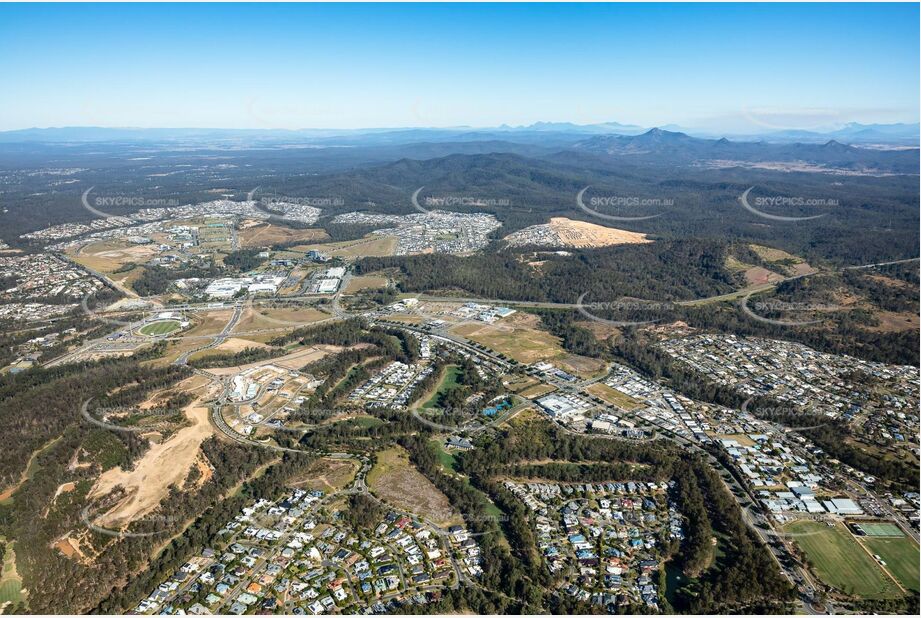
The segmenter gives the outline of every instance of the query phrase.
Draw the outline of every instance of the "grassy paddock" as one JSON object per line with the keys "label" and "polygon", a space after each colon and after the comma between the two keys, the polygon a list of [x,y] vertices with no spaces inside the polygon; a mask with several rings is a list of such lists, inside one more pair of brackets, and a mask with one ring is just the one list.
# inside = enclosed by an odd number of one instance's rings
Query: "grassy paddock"
{"label": "grassy paddock", "polygon": [[437,407],[438,402],[440,395],[457,385],[457,380],[460,374],[460,370],[458,366],[454,365],[447,365],[444,369],[439,383],[431,397],[423,404],[423,408],[427,409]]}
{"label": "grassy paddock", "polygon": [[902,595],[892,579],[888,577],[845,527],[841,525],[828,526],[824,523],[812,521],[796,521],[787,525],[784,530],[791,535],[813,565],[813,571],[823,582],[845,594],[871,599],[895,598]]}
{"label": "grassy paddock", "polygon": [[860,537],[860,541],[871,554],[878,554],[886,564],[886,569],[905,589],[917,592],[921,591],[919,584],[919,547],[906,536],[900,538],[866,537]]}

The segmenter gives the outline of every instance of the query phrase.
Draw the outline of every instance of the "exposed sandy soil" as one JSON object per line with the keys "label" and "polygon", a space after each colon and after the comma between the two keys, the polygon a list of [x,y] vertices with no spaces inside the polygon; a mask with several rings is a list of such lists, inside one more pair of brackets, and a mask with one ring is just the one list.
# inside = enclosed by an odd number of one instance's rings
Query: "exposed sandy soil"
{"label": "exposed sandy soil", "polygon": [[67,482],[60,485],[56,490],[54,495],[52,499],[57,498],[60,494],[65,493],[73,492],[76,486],[74,482]]}
{"label": "exposed sandy soil", "polygon": [[573,220],[561,217],[551,218],[549,226],[556,231],[565,245],[576,247],[596,247],[623,244],[651,243],[645,234],[637,233],[603,226],[587,222]]}
{"label": "exposed sandy soil", "polygon": [[68,534],[54,542],[51,547],[59,551],[68,558],[77,560],[84,564],[89,564],[91,561],[82,550],[80,541],[70,536],[71,533]]}
{"label": "exposed sandy soil", "polygon": [[552,233],[557,238],[557,246],[565,246],[578,248],[612,246],[613,245],[647,243],[652,241],[644,234],[599,225],[583,221],[573,220],[563,217],[553,217],[548,224],[529,227],[509,235],[504,239],[514,244],[523,244],[529,232],[542,228]]}
{"label": "exposed sandy soil", "polygon": [[125,497],[96,519],[95,524],[106,527],[120,527],[156,509],[162,499],[168,494],[170,486],[181,486],[198,457],[201,443],[213,434],[208,418],[208,407],[202,404],[202,397],[186,408],[185,415],[192,424],[179,430],[164,442],[152,445],[136,464],[133,470],[126,471],[119,467],[108,470],[99,477],[87,497],[92,500],[104,497],[120,486],[125,490]]}
{"label": "exposed sandy soil", "polygon": [[155,391],[136,407],[141,410],[147,410],[164,404],[179,391],[191,393],[204,387],[212,383],[207,377],[199,375],[194,375],[179,382],[175,387],[167,389]]}
{"label": "exposed sandy soil", "polygon": [[757,266],[746,270],[744,274],[746,281],[749,285],[760,285],[777,282],[783,279],[782,276],[763,267]]}
{"label": "exposed sandy soil", "polygon": [[263,349],[272,347],[263,343],[259,343],[245,339],[230,337],[217,346],[194,354],[190,356],[190,360],[194,360],[211,356],[222,354],[236,354],[248,348],[258,348]]}
{"label": "exposed sandy soil", "polygon": [[256,362],[235,367],[219,368],[210,369],[209,372],[218,375],[234,375],[244,370],[263,366],[269,364],[288,369],[297,370],[307,364],[321,359],[329,354],[341,351],[343,347],[328,345],[317,345],[301,349],[280,357]]}
{"label": "exposed sandy soil", "polygon": [[198,468],[199,476],[195,484],[196,488],[199,488],[212,478],[213,474],[213,469],[203,454],[199,454],[195,462],[195,466]]}

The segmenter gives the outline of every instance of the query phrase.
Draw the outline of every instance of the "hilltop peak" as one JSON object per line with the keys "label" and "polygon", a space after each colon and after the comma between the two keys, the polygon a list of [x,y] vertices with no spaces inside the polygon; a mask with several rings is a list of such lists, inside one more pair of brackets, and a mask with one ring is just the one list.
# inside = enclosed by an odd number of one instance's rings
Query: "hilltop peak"
{"label": "hilltop peak", "polygon": [[655,127],[646,132],[639,135],[636,139],[655,139],[659,140],[670,139],[674,140],[677,139],[690,139],[690,136],[682,132],[670,131]]}

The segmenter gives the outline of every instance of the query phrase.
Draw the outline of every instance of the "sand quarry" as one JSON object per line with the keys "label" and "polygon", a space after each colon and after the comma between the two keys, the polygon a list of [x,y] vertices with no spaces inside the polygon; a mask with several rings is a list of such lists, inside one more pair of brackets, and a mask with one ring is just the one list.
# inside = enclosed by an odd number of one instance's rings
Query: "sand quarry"
{"label": "sand quarry", "polygon": [[[504,239],[513,245],[525,245],[534,243],[539,245],[581,248],[603,247],[624,244],[636,244],[652,242],[645,234],[607,227],[583,221],[572,220],[564,217],[555,217],[550,219],[549,223],[525,228],[508,236]],[[535,241],[535,233],[541,233],[544,237],[539,241]]]}
{"label": "sand quarry", "polygon": [[211,435],[213,430],[209,422],[209,408],[202,403],[212,395],[208,393],[196,400],[185,409],[185,415],[192,424],[181,429],[164,442],[152,444],[149,449],[136,464],[133,470],[126,471],[118,467],[107,470],[99,478],[88,495],[89,499],[99,499],[109,494],[119,486],[125,491],[125,496],[95,521],[97,525],[116,528],[138,519],[155,510],[161,501],[168,493],[171,486],[182,486],[192,466],[199,464],[200,445]]}

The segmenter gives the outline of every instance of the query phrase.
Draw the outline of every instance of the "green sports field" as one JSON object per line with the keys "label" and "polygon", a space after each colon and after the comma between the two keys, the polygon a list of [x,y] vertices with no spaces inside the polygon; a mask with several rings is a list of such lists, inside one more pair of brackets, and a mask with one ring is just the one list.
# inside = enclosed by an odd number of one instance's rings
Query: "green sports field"
{"label": "green sports field", "polygon": [[899,538],[861,537],[860,540],[871,554],[878,554],[886,564],[886,568],[899,582],[904,588],[918,592],[921,588],[919,581],[919,547],[909,537],[903,536]]}
{"label": "green sports field", "polygon": [[5,549],[5,553],[0,574],[0,606],[6,603],[16,603],[23,599],[22,580],[16,572],[15,563],[14,543],[8,543]]}
{"label": "green sports field", "polygon": [[421,406],[426,409],[437,407],[440,395],[457,385],[457,380],[460,375],[460,368],[454,364],[445,366],[442,378],[433,395]]}
{"label": "green sports field", "polygon": [[867,536],[874,537],[901,537],[905,536],[899,527],[893,523],[885,522],[862,522],[858,524],[860,529],[864,531]]}
{"label": "green sports field", "polygon": [[828,526],[824,523],[812,521],[797,521],[787,525],[784,529],[805,554],[813,566],[813,571],[822,581],[843,593],[866,598],[895,598],[901,596],[900,591],[893,580],[884,573],[874,560],[859,544],[852,534],[842,525]]}
{"label": "green sports field", "polygon": [[175,320],[164,320],[147,324],[140,329],[140,333],[144,335],[153,336],[166,335],[178,330],[182,327],[179,322]]}

